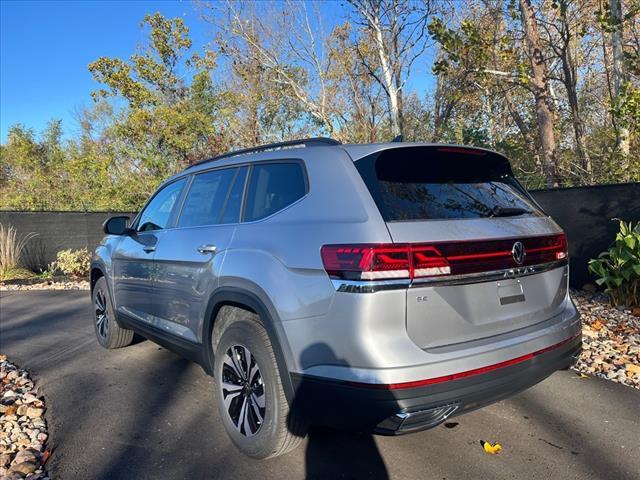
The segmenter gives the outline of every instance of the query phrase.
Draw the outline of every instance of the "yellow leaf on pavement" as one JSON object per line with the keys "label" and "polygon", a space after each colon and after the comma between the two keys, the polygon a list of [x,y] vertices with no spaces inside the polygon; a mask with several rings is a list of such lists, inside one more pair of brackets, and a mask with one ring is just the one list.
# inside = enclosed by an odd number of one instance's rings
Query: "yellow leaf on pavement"
{"label": "yellow leaf on pavement", "polygon": [[481,444],[485,452],[493,455],[497,454],[502,450],[502,446],[498,443],[492,444],[488,442],[481,440]]}

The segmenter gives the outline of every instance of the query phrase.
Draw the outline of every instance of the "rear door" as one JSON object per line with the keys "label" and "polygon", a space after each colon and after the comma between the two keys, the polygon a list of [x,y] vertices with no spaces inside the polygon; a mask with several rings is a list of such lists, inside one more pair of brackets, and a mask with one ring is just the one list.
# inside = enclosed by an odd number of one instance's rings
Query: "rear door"
{"label": "rear door", "polygon": [[200,342],[201,325],[211,292],[216,288],[226,251],[231,241],[239,219],[247,170],[247,166],[212,170],[194,175],[175,226],[164,234],[156,249],[155,264],[157,271],[156,295],[158,326],[172,334],[193,342]]}
{"label": "rear door", "polygon": [[383,151],[356,161],[356,165],[382,214],[394,243],[413,244],[414,279],[407,293],[407,329],[411,338],[422,348],[440,347],[497,335],[529,327],[552,317],[562,311],[567,291],[566,242],[560,228],[545,215],[524,189],[517,183],[505,158],[492,152],[456,147],[405,147]]}

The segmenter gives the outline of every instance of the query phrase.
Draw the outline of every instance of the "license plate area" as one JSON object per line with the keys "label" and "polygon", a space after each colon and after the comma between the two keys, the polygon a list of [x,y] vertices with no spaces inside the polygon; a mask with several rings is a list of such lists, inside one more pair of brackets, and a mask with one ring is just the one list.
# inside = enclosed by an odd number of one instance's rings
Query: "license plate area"
{"label": "license plate area", "polygon": [[497,292],[500,304],[501,305],[507,305],[526,301],[522,284],[520,280],[516,280],[509,282],[497,282]]}

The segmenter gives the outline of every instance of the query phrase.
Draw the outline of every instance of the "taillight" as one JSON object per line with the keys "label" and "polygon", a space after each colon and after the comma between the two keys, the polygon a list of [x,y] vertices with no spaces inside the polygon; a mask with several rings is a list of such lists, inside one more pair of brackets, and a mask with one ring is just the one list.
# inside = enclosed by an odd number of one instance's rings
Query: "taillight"
{"label": "taillight", "polygon": [[551,261],[567,259],[568,255],[568,246],[565,234],[544,237],[540,237],[523,241],[528,255],[531,259],[535,259],[536,263],[545,263]]}
{"label": "taillight", "polygon": [[[566,259],[568,255],[566,238],[564,234],[547,236],[520,239],[483,240],[456,242],[442,242],[427,244],[326,245],[321,248],[321,255],[325,269],[332,278],[362,280],[408,279],[449,275],[460,275],[538,265]],[[515,255],[515,245],[519,241],[524,249],[524,255]]]}
{"label": "taillight", "polygon": [[411,252],[412,264],[412,278],[429,276],[446,275],[451,273],[451,268],[448,261],[435,246],[423,245],[415,245],[409,247]]}
{"label": "taillight", "polygon": [[332,278],[367,280],[410,278],[410,264],[407,246],[385,245],[324,245],[321,250],[322,259],[325,269]]}

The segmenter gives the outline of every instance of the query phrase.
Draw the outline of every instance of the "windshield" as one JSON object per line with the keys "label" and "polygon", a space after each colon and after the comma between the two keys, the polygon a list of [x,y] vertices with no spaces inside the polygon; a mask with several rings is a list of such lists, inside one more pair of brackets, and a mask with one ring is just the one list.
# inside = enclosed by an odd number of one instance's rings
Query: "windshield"
{"label": "windshield", "polygon": [[504,158],[490,152],[443,147],[405,147],[381,152],[357,161],[356,166],[372,195],[385,220],[390,221],[492,217],[528,215],[541,215],[542,213],[524,190],[514,179],[509,166]]}

